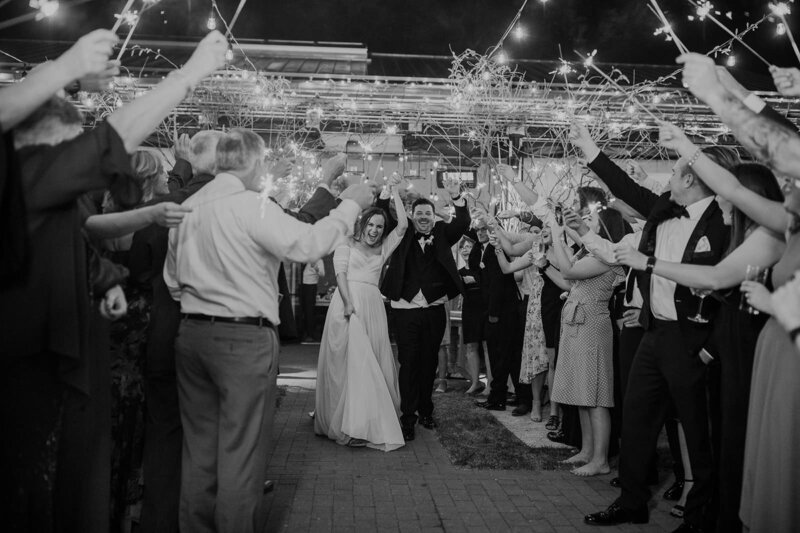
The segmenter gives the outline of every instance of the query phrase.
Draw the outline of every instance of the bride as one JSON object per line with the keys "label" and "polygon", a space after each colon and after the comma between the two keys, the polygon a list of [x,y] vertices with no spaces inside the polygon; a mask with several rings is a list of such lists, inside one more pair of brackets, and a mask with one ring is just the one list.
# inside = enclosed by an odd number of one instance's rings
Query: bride
{"label": "bride", "polygon": [[360,447],[367,446],[388,452],[405,445],[398,416],[400,402],[395,359],[391,348],[384,304],[378,285],[383,265],[400,242],[408,225],[405,209],[397,191],[401,178],[394,174],[389,183],[397,212],[398,226],[386,236],[387,213],[382,208],[372,207],[362,212],[351,241],[335,251],[333,259],[337,284],[326,318],[321,342],[317,373],[315,432],[346,446]]}

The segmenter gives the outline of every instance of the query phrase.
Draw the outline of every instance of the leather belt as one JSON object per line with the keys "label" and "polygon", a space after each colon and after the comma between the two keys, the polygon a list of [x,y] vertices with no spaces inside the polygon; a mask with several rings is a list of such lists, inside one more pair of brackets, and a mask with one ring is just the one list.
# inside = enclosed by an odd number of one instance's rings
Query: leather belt
{"label": "leather belt", "polygon": [[198,320],[211,322],[230,323],[259,326],[260,327],[266,327],[275,328],[271,321],[263,317],[222,317],[199,314],[182,313],[182,318],[185,319]]}

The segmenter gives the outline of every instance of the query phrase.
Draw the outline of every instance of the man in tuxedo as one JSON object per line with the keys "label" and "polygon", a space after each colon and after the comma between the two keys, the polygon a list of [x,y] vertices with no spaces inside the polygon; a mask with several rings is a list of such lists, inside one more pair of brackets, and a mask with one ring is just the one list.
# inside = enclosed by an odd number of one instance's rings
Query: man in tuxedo
{"label": "man in tuxedo", "polygon": [[487,305],[487,314],[484,329],[489,355],[492,377],[488,400],[475,402],[478,406],[491,410],[504,411],[506,407],[507,383],[510,375],[516,391],[518,405],[514,412],[524,414],[530,411],[532,401],[530,385],[519,384],[522,344],[516,341],[521,328],[519,309],[521,297],[513,274],[503,274],[496,255],[504,253],[501,247],[493,245],[489,240],[489,228],[485,221],[481,220],[475,230],[475,237],[478,243],[473,249],[469,258],[469,268],[480,272],[480,287]]}
{"label": "man in tuxedo", "polygon": [[[622,447],[620,457],[621,495],[607,510],[587,515],[584,520],[589,525],[613,525],[626,522],[645,523],[650,519],[647,504],[651,494],[646,482],[652,452],[672,399],[683,426],[695,484],[687,497],[683,523],[676,532],[703,531],[706,508],[712,496],[712,460],[708,427],[704,364],[699,357],[699,352],[709,338],[710,326],[689,321],[687,317],[697,312],[697,301],[688,288],[650,274],[658,259],[708,265],[718,263],[727,245],[729,234],[713,194],[690,168],[696,159],[680,159],[674,167],[669,183],[669,191],[660,196],[637,184],[596,147],[584,125],[574,125],[570,133],[571,141],[582,150],[591,168],[616,196],[647,217],[638,248],[649,258],[643,270],[636,272],[636,282],[643,299],[639,320],[644,329],[644,334],[634,357],[623,407]],[[724,149],[716,148],[717,152],[724,154]],[[729,162],[737,159],[730,154]]]}
{"label": "man in tuxedo", "polygon": [[446,325],[446,311],[443,304],[464,291],[451,249],[469,228],[470,218],[466,204],[459,191],[460,183],[454,182],[445,187],[455,207],[455,218],[449,223],[435,222],[434,205],[430,200],[419,198],[412,205],[412,220],[415,231],[407,231],[391,258],[381,286],[382,293],[390,300],[394,319],[400,365],[399,384],[401,399],[401,423],[404,439],[410,442],[415,436],[414,426],[419,416],[419,423],[430,430],[436,427],[433,417],[432,391],[438,362],[438,353]]}

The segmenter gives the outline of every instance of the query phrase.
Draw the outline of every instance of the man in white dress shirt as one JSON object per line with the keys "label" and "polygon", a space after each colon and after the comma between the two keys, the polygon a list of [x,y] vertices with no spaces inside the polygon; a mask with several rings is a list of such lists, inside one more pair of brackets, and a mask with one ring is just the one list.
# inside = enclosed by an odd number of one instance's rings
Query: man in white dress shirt
{"label": "man in white dress shirt", "polygon": [[219,140],[216,153],[217,177],[183,204],[194,209],[179,228],[171,231],[164,276],[173,298],[180,301],[183,318],[176,343],[176,363],[184,440],[179,519],[181,531],[263,531],[266,517],[262,496],[277,374],[279,343],[275,328],[278,322],[278,299],[277,276],[281,260],[312,262],[333,251],[352,230],[359,211],[372,203],[372,191],[365,185],[353,185],[341,194],[341,204],[313,226],[295,220],[274,203],[258,196],[266,173],[264,141],[253,132],[236,129]]}

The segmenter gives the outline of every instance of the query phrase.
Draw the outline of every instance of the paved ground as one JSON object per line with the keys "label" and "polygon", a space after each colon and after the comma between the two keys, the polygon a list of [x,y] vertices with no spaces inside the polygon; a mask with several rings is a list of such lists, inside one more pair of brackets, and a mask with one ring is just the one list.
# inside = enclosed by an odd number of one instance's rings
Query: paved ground
{"label": "paved ground", "polygon": [[474,470],[452,466],[434,431],[418,428],[417,439],[397,451],[385,453],[369,449],[351,449],[314,435],[313,422],[308,413],[314,409],[314,373],[317,347],[313,346],[290,346],[282,352],[279,384],[289,387],[275,418],[274,435],[275,439],[268,476],[276,481],[276,489],[268,498],[270,509],[268,531],[311,532],[343,531],[419,532],[503,531],[550,532],[671,531],[681,524],[667,514],[672,505],[659,498],[670,480],[662,481],[648,525],[601,529],[585,526],[582,521],[584,514],[605,508],[619,493],[608,484],[609,478],[580,479],[565,471],[547,472]]}

